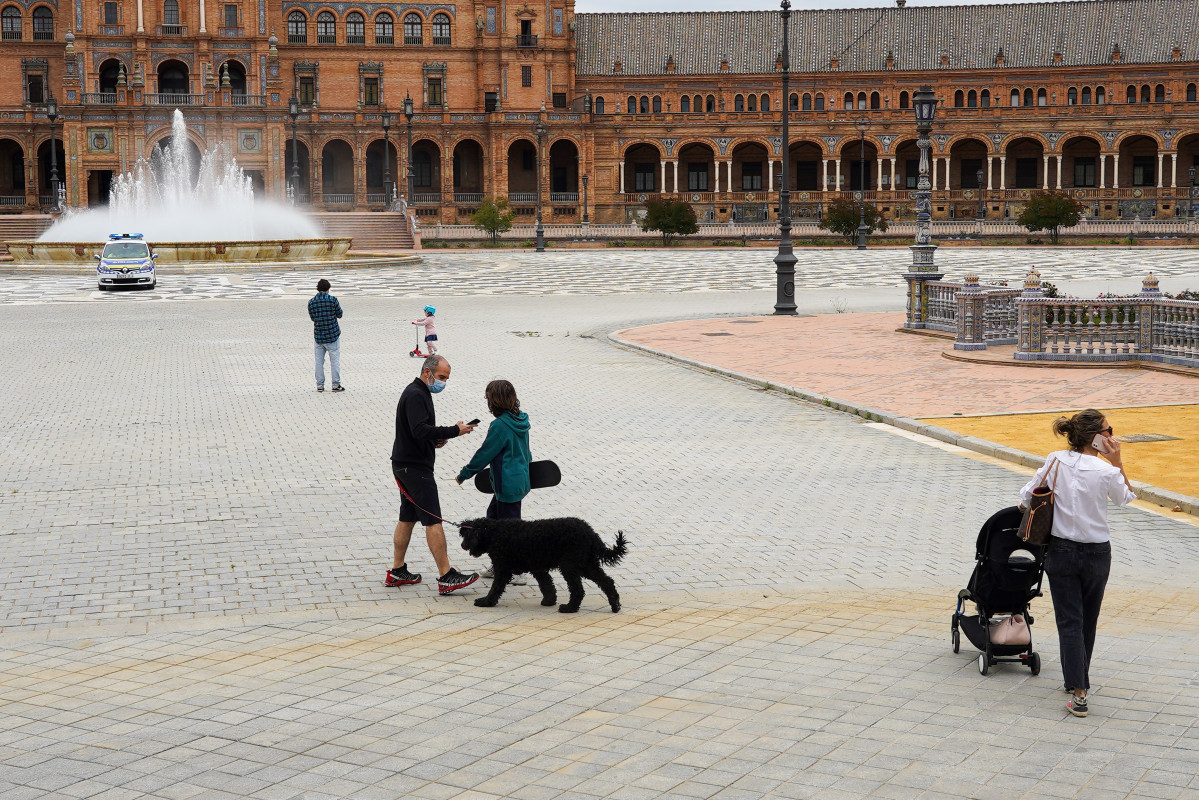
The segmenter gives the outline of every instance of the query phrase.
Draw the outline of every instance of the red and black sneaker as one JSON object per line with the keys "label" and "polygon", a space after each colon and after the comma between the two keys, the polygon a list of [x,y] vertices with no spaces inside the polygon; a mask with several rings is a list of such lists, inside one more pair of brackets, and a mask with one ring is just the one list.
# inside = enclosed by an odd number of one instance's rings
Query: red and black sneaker
{"label": "red and black sneaker", "polygon": [[479,576],[477,573],[464,574],[452,568],[445,575],[438,578],[438,590],[441,595],[449,594],[455,591],[469,586],[478,580]]}
{"label": "red and black sneaker", "polygon": [[387,572],[384,584],[389,587],[419,584],[422,579],[420,574],[414,573],[408,570],[407,565],[391,569]]}

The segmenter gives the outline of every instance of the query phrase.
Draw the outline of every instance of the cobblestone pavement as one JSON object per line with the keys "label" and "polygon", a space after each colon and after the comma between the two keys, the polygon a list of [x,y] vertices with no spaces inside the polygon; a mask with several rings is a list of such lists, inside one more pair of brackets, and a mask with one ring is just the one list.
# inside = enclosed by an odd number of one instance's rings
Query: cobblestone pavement
{"label": "cobblestone pavement", "polygon": [[[343,395],[312,391],[310,329],[301,300],[5,305],[0,322],[11,349],[0,436],[0,798],[671,797],[1199,797],[1199,744],[1195,569],[1199,528],[1134,508],[1112,512],[1116,563],[1096,657],[1092,716],[1078,721],[1064,713],[1049,600],[1037,601],[1035,634],[1046,663],[1040,678],[1011,667],[982,678],[969,654],[949,652],[948,618],[982,520],[1011,501],[1024,476],[999,464],[703,373],[613,348],[592,333],[653,320],[769,309],[772,292],[446,298],[438,302],[444,346],[455,372],[437,403],[442,420],[481,416],[483,385],[495,376],[513,379],[533,420],[533,454],[560,462],[565,482],[526,500],[528,516],[579,514],[610,539],[623,528],[631,554],[614,572],[626,610],[611,616],[593,589],[576,617],[539,607],[534,586],[511,590],[497,609],[474,609],[475,590],[440,599],[431,587],[382,588],[397,497],[387,465],[396,397],[417,366],[409,358],[413,304],[344,288]],[[444,510],[452,520],[482,510],[483,497],[448,481],[482,439],[476,435],[438,451]],[[414,542],[411,563],[432,583],[432,559]],[[827,293],[802,297],[803,311],[827,310]]]}
{"label": "cobblestone pavement", "polygon": [[[773,251],[760,248],[718,250],[553,251],[540,254],[524,251],[422,252],[423,264],[386,269],[360,268],[328,274],[340,292],[373,297],[578,294],[589,295],[656,292],[731,291],[774,288]],[[1151,269],[1162,279],[1199,272],[1199,255],[1189,249],[943,248],[937,254],[938,265],[952,278],[976,269],[984,280],[1004,279],[1017,286],[1031,266],[1038,268],[1046,281],[1114,281],[1109,290],[1127,292],[1139,291],[1139,280]],[[160,276],[156,291],[97,292],[92,269],[84,266],[77,276],[43,276],[0,272],[0,303],[95,301],[119,303],[128,301],[268,298],[307,293],[317,277],[310,271]],[[850,249],[798,248],[798,289],[882,287],[901,286],[900,275],[911,266],[907,248],[885,248],[863,252]]]}

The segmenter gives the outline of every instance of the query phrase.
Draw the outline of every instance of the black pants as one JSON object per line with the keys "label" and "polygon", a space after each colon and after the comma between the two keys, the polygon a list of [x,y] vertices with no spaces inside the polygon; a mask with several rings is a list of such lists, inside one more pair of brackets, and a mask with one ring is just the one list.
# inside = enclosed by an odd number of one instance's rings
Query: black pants
{"label": "black pants", "polygon": [[1052,536],[1046,559],[1046,570],[1049,580],[1059,638],[1060,655],[1065,685],[1068,689],[1090,689],[1089,668],[1094,647],[1098,620],[1111,563],[1111,543],[1081,543]]}
{"label": "black pants", "polygon": [[493,496],[486,513],[486,517],[490,519],[521,519],[521,500],[514,503],[501,502]]}

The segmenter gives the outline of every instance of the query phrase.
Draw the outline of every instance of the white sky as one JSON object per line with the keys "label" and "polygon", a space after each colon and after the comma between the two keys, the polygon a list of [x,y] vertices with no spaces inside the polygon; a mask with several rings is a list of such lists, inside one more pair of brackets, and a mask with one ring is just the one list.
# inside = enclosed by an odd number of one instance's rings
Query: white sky
{"label": "white sky", "polygon": [[[575,11],[581,13],[646,11],[644,12],[694,11],[779,10],[779,3],[775,0],[576,0]],[[820,0],[816,2],[801,0],[792,0],[792,8],[796,10],[839,7],[856,8],[894,6],[894,0]],[[958,5],[1011,2],[1015,0],[909,0],[908,6],[925,5]]]}

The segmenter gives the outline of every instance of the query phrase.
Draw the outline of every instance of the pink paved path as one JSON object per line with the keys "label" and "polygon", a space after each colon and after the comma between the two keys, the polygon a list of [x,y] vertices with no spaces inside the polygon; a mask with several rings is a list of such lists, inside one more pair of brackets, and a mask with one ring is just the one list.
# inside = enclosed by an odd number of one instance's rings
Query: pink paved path
{"label": "pink paved path", "polygon": [[1000,412],[1042,411],[1088,407],[1108,408],[1136,405],[1199,403],[1199,378],[1134,369],[1035,368],[954,362],[940,356],[948,340],[895,332],[903,324],[903,313],[877,313],[815,316],[726,318],[660,324],[625,331],[620,338],[690,359],[752,375],[771,382],[910,417],[927,417]]}

